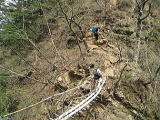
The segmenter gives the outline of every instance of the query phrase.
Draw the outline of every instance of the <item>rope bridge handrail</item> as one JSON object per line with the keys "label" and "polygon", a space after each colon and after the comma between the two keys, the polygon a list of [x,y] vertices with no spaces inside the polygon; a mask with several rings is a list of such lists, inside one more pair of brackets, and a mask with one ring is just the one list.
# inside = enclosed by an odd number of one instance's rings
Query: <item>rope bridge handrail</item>
{"label": "rope bridge handrail", "polygon": [[78,104],[73,107],[56,118],[55,119],[51,118],[49,119],[52,120],[66,120],[81,110],[94,100],[98,95],[101,91],[101,90],[103,87],[106,80],[106,77],[105,79],[101,79],[100,77],[96,90],[90,93],[90,95]]}
{"label": "rope bridge handrail", "polygon": [[[81,110],[96,98],[100,92],[103,87],[106,80],[106,79],[107,78],[103,79],[100,78],[97,86],[95,90],[95,91],[92,92],[88,94],[88,97],[86,98],[78,104],[61,115],[55,119],[51,118],[48,119],[52,120],[65,120],[69,118]],[[18,113],[33,107],[38,105],[44,102],[49,100],[50,99],[51,99],[56,96],[61,95],[68,92],[72,91],[76,89],[79,89],[81,85],[76,87],[61,93],[59,93],[44,99],[36,103],[21,109],[11,113],[7,114],[1,117],[4,118],[10,116],[11,116]]]}
{"label": "rope bridge handrail", "polygon": [[5,115],[1,117],[4,117],[2,118],[8,117],[23,111],[31,108],[45,102],[53,98],[54,97],[64,94],[69,92],[80,88],[80,84],[79,86],[77,86],[74,88],[68,90],[64,92],[56,94],[52,96],[50,96],[34,104],[28,106],[19,110],[13,112]]}

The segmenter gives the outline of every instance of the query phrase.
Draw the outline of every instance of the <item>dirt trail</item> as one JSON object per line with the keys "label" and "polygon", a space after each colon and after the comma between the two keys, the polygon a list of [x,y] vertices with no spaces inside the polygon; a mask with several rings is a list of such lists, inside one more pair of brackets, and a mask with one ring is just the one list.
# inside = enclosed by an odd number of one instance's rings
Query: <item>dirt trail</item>
{"label": "dirt trail", "polygon": [[[128,112],[118,101],[114,100],[110,97],[110,91],[113,87],[114,83],[118,82],[117,81],[116,79],[118,78],[121,71],[125,64],[124,62],[118,62],[119,58],[119,56],[114,54],[113,51],[117,49],[114,45],[110,45],[113,47],[111,48],[105,48],[105,46],[96,44],[94,42],[94,38],[92,37],[90,37],[87,41],[88,46],[90,51],[88,56],[93,56],[88,58],[93,62],[93,58],[97,63],[96,59],[97,60],[96,58],[101,58],[100,61],[102,63],[98,63],[98,67],[102,70],[104,76],[108,76],[108,81],[107,79],[106,84],[101,93],[101,95],[105,98],[102,103],[100,102],[103,105],[99,105],[99,103],[95,103],[91,105],[89,111],[92,107],[94,110],[95,114],[98,114],[97,119],[99,120],[103,119],[104,120],[133,120],[133,118]],[[96,119],[92,116],[88,115],[89,116],[87,120],[94,119]],[[111,106],[109,105],[108,107],[108,104],[112,104],[112,108],[110,108]],[[107,106],[107,108],[105,108],[105,106],[106,104]],[[85,112],[81,114],[86,114]],[[73,119],[77,119],[76,117]],[[125,57],[124,59],[126,59]],[[101,99],[103,99],[102,97]],[[118,107],[118,111],[117,109]]]}

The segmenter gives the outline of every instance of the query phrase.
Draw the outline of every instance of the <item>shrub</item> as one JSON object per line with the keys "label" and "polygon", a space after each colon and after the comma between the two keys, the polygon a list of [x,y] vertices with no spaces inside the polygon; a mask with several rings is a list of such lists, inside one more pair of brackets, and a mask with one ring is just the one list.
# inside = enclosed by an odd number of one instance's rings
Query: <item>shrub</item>
{"label": "shrub", "polygon": [[118,0],[118,1],[117,5],[118,9],[123,11],[127,10],[132,7],[133,2],[131,1],[133,0]]}
{"label": "shrub", "polygon": [[[15,95],[12,90],[8,89],[8,84],[7,80],[8,81],[6,77],[0,77],[0,111],[1,115],[6,114],[6,113],[15,111],[17,108],[18,103],[19,105],[18,99],[15,97],[13,96]],[[1,71],[0,75],[6,76],[10,73],[3,72],[3,74]]]}

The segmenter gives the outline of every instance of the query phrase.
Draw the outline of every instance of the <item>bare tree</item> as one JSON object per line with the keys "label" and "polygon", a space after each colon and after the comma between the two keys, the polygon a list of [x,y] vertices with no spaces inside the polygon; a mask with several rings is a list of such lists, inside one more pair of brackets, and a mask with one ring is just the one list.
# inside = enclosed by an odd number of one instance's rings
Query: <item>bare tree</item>
{"label": "bare tree", "polygon": [[62,6],[62,2],[59,0],[57,0],[58,6],[59,4],[60,9],[64,16],[70,30],[75,36],[76,38],[76,40],[78,44],[79,49],[82,55],[82,52],[79,40],[78,41],[78,36],[77,35],[74,31],[72,27],[72,26],[71,22],[72,24],[71,20],[73,15],[73,11],[72,14],[71,18],[69,18],[69,17],[65,11],[64,10]]}
{"label": "bare tree", "polygon": [[137,28],[136,35],[137,43],[136,52],[134,58],[137,64],[137,62],[139,58],[139,54],[140,50],[141,39],[142,25],[142,21],[146,19],[151,13],[151,3],[149,3],[147,13],[145,16],[145,7],[147,6],[147,2],[149,2],[149,0],[142,1],[140,0],[135,0],[136,4],[137,12],[137,19],[136,17],[137,21]]}
{"label": "bare tree", "polygon": [[[87,52],[88,50],[88,46],[86,41],[82,39],[86,37],[86,35],[81,24],[81,23],[84,19],[84,18],[86,15],[87,11],[85,11],[83,7],[84,1],[79,1],[82,2],[77,5],[76,4],[76,8],[73,8],[73,4],[72,6],[67,4],[68,3],[63,2],[60,0],[56,0],[59,6],[61,13],[63,14],[69,28],[72,33],[75,37],[77,43],[81,53],[82,55],[82,50],[80,45],[80,41],[79,40],[83,41],[84,45],[86,49]],[[79,33],[80,31],[80,35],[76,33],[78,32],[76,31],[77,29]],[[75,2],[73,1],[72,1],[73,3]],[[64,7],[65,5],[65,9]]]}

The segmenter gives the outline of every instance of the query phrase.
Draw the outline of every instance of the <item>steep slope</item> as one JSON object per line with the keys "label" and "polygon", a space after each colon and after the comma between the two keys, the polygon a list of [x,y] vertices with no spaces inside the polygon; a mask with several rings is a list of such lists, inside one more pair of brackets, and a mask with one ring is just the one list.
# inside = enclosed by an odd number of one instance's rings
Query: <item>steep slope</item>
{"label": "steep slope", "polygon": [[[150,27],[154,26],[154,19],[156,22],[158,18],[144,21],[143,25],[145,32],[143,33],[142,48],[140,59],[137,64],[133,59],[135,50],[134,51],[136,36],[136,21],[133,12],[134,12],[132,2],[123,1],[123,2],[114,0],[113,2],[108,3],[107,11],[103,6],[95,7],[98,3],[88,0],[80,13],[80,17],[84,18],[83,24],[81,25],[84,30],[86,43],[87,43],[89,52],[87,52],[84,45],[81,37],[78,38],[83,55],[81,53],[77,44],[76,36],[69,30],[68,26],[62,16],[58,10],[56,17],[52,14],[53,11],[47,14],[50,20],[54,19],[56,23],[49,23],[52,30],[52,34],[43,38],[37,45],[42,52],[43,56],[36,50],[33,50],[26,55],[26,57],[31,65],[37,68],[35,69],[29,66],[19,71],[26,76],[13,77],[10,81],[10,86],[15,86],[16,90],[20,93],[18,104],[12,112],[20,109],[20,111],[10,116],[17,120],[36,120],[34,119],[46,120],[50,118],[55,118],[85,99],[87,95],[95,89],[97,83],[90,78],[98,67],[102,72],[103,76],[107,76],[107,80],[98,98],[95,100],[83,110],[69,119],[78,120],[76,119],[85,120],[159,120],[159,108],[157,107],[159,104],[159,83],[158,81],[159,75],[157,67],[159,64],[159,57],[158,52],[153,52],[160,50],[153,45],[159,46],[158,42],[153,41],[155,40],[154,34],[158,35],[157,33],[151,34],[152,39],[149,37],[145,37],[146,33],[149,35]],[[100,39],[96,42],[89,29],[92,25],[100,26]],[[81,32],[73,25],[74,30],[78,36]],[[152,80],[154,76],[157,81],[152,84],[147,84]],[[148,67],[153,75],[149,75]],[[30,77],[26,77],[31,71],[32,73]],[[90,12],[85,15],[85,10]],[[146,57],[153,57],[154,58],[146,59]],[[68,5],[75,5],[72,2]],[[27,105],[30,108],[24,109]],[[148,51],[150,55],[146,55]],[[158,32],[158,25],[156,29]],[[76,5],[73,7],[77,8]],[[148,60],[148,65],[146,65]]]}

